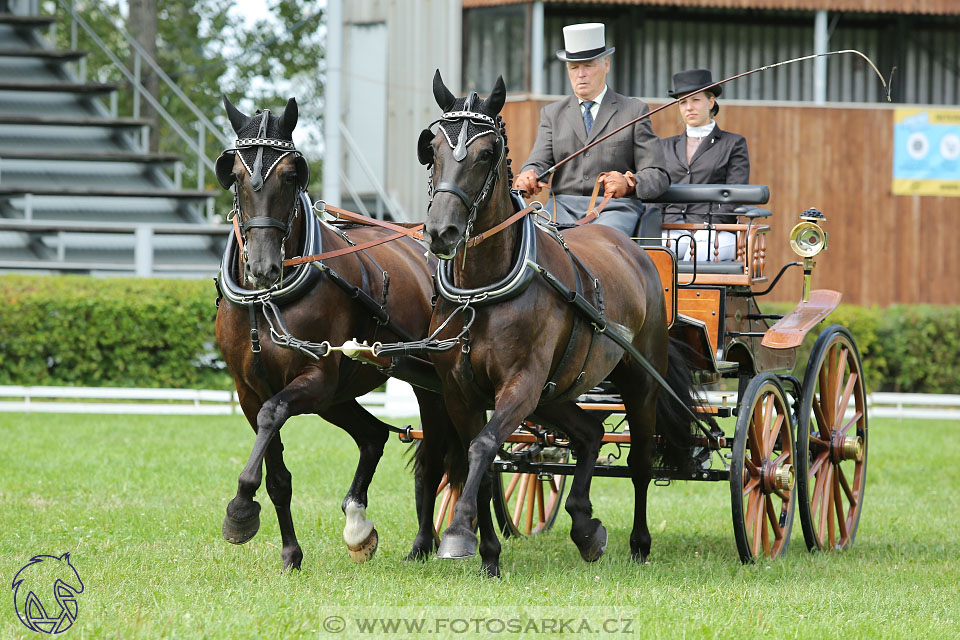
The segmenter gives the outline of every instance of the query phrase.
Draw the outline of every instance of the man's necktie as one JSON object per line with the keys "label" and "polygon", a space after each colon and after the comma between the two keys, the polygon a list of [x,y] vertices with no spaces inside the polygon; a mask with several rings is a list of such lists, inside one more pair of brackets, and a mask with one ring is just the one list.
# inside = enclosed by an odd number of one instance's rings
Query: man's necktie
{"label": "man's necktie", "polygon": [[591,129],[594,121],[591,111],[592,106],[596,103],[593,101],[585,101],[582,103],[584,108],[583,119],[584,123],[587,134],[589,135]]}

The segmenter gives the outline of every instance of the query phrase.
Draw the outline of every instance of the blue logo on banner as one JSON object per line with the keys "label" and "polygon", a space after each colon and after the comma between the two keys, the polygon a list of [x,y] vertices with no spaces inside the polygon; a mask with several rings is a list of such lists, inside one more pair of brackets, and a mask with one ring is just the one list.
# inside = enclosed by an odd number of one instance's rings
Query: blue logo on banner
{"label": "blue logo on banner", "polygon": [[69,552],[60,556],[42,555],[35,556],[19,570],[13,580],[14,604],[19,619],[29,629],[36,632],[48,634],[59,634],[69,629],[77,618],[78,608],[76,596],[83,592],[84,586],[76,570],[70,561]]}

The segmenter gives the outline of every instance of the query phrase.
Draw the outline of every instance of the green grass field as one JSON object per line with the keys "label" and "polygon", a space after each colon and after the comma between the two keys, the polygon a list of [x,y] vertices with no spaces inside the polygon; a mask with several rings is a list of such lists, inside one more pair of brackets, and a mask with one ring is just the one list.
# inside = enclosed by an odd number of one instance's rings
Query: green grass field
{"label": "green grass field", "polygon": [[[301,573],[280,574],[279,531],[265,488],[257,494],[263,508],[260,534],[243,547],[226,544],[220,532],[223,513],[254,438],[242,418],[203,418],[0,414],[0,576],[6,586],[0,605],[0,638],[36,636],[17,621],[10,584],[18,569],[34,555],[69,553],[85,585],[76,622],[64,638],[144,638],[429,637],[516,636],[519,629],[542,638],[608,631],[621,638],[738,638],[753,634],[779,638],[960,638],[960,471],[960,422],[872,420],[869,468],[864,512],[854,550],[841,555],[806,553],[798,517],[789,551],[783,560],[742,567],[733,540],[727,483],[679,483],[651,490],[650,514],[653,548],[650,565],[637,566],[628,559],[633,493],[629,480],[594,479],[594,509],[611,533],[606,556],[594,565],[583,563],[568,536],[569,519],[564,511],[551,531],[529,538],[503,541],[502,580],[479,578],[479,559],[401,563],[416,529],[411,477],[406,467],[406,446],[392,438],[371,489],[369,513],[380,534],[380,547],[372,562],[353,565],[342,543],[340,503],[355,469],[356,448],[345,434],[315,418],[295,418],[283,429],[287,464],[294,476],[293,514],[305,556]],[[399,619],[397,633],[363,631],[357,619]]]}

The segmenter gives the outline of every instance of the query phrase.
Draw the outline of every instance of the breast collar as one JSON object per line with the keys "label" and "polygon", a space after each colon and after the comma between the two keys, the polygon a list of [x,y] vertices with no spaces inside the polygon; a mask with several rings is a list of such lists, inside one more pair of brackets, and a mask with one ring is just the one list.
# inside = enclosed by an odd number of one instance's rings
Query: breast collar
{"label": "breast collar", "polygon": [[[439,261],[437,272],[437,289],[440,296],[449,301],[461,304],[468,302],[481,306],[508,300],[519,295],[529,286],[537,267],[536,259],[537,255],[536,226],[534,216],[528,215],[522,220],[520,246],[516,260],[508,275],[497,283],[474,289],[464,289],[456,287],[453,283],[453,259]],[[522,201],[518,202],[518,195],[511,193],[514,207],[523,207]]]}
{"label": "breast collar", "polygon": [[[294,267],[292,274],[269,288],[253,290],[242,288],[235,279],[239,258],[238,244],[235,235],[230,233],[221,263],[218,280],[219,286],[225,298],[234,304],[246,306],[268,299],[278,304],[286,304],[294,301],[304,295],[311,285],[314,276],[319,275],[320,271],[310,268],[312,264],[322,268],[321,263],[306,263]],[[305,240],[302,255],[310,255],[322,253],[321,222],[313,215],[305,214]],[[303,211],[310,212],[312,207],[309,197],[302,191],[299,195]]]}

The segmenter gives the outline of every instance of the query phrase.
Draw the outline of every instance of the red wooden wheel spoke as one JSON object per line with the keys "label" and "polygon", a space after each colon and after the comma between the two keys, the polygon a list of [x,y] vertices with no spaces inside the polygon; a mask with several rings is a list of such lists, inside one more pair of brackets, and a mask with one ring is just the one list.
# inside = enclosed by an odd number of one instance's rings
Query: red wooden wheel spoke
{"label": "red wooden wheel spoke", "polygon": [[745,466],[751,476],[759,476],[760,472],[760,468],[756,465],[749,459],[745,459]]}
{"label": "red wooden wheel spoke", "polygon": [[822,400],[823,394],[820,395],[813,398],[812,402],[818,428],[818,433],[829,442],[830,432],[829,425],[826,418],[823,413],[823,404]]}
{"label": "red wooden wheel spoke", "polygon": [[788,460],[791,456],[792,451],[788,450],[780,454],[773,462],[774,465],[779,466]]}
{"label": "red wooden wheel spoke", "polygon": [[823,440],[811,434],[808,439],[808,443],[809,445],[824,449],[829,449],[829,442]]}
{"label": "red wooden wheel spoke", "polygon": [[788,502],[790,499],[790,495],[782,489],[775,488],[773,492],[783,500],[783,501]]}
{"label": "red wooden wheel spoke", "polygon": [[838,467],[837,472],[838,472],[839,482],[850,504],[852,511],[856,508],[858,501],[850,487],[845,474],[842,468]]}
{"label": "red wooden wheel spoke", "polygon": [[779,516],[777,513],[771,496],[766,496],[766,508],[768,517],[773,529],[775,539],[780,540],[784,535],[779,523]]}
{"label": "red wooden wheel spoke", "polygon": [[522,474],[514,474],[507,488],[504,492],[504,497],[505,501],[509,501],[518,482]]}
{"label": "red wooden wheel spoke", "polygon": [[819,493],[819,502],[818,509],[819,515],[818,538],[825,543],[827,539],[827,527],[828,521],[831,517],[829,500],[832,495],[832,465],[827,465],[822,476],[822,483],[820,478],[818,478],[817,492]]}
{"label": "red wooden wheel spoke", "polygon": [[829,431],[829,427],[832,421],[832,406],[827,400],[829,393],[830,384],[829,377],[831,356],[828,352],[826,359],[825,366],[820,369],[818,373],[818,377],[819,393],[817,398],[820,410],[818,417],[823,419],[819,423],[822,435],[825,428]]}
{"label": "red wooden wheel spoke", "polygon": [[839,350],[840,352],[836,366],[836,371],[831,371],[830,379],[832,382],[830,389],[830,398],[833,405],[834,412],[831,427],[832,430],[842,419],[842,414],[838,413],[839,407],[839,401],[841,397],[841,390],[846,370],[847,356],[848,350],[844,347],[840,346]]}
{"label": "red wooden wheel spoke", "polygon": [[749,421],[748,444],[754,463],[759,466],[762,465],[763,458],[760,445],[761,441],[760,436],[760,432],[758,429],[758,422],[762,422],[762,414],[758,415],[761,410],[762,405],[758,403],[753,412]]}
{"label": "red wooden wheel spoke", "polygon": [[752,488],[748,495],[748,498],[745,521],[746,528],[749,530],[752,528],[753,520],[756,515],[755,504],[758,501],[760,493],[758,488]]}
{"label": "red wooden wheel spoke", "polygon": [[536,490],[536,500],[538,508],[538,527],[546,523],[546,516],[544,498],[543,483],[538,480],[535,486]]}
{"label": "red wooden wheel spoke", "polygon": [[821,503],[822,496],[827,477],[826,470],[830,465],[825,463],[828,454],[825,454],[822,458],[818,460],[818,467],[826,467],[815,474],[812,471],[809,477],[814,479],[814,489],[811,502],[812,510],[812,514],[815,518]]}
{"label": "red wooden wheel spoke", "polygon": [[437,489],[436,494],[438,496],[448,487],[449,483],[449,476],[445,472]]}
{"label": "red wooden wheel spoke", "polygon": [[851,396],[857,384],[858,378],[856,372],[851,372],[851,374],[844,389],[842,397],[840,401],[840,407],[838,410],[837,419],[836,423],[839,424],[843,421]]}
{"label": "red wooden wheel spoke", "polygon": [[835,507],[839,532],[839,542],[841,546],[845,543],[847,536],[846,516],[844,512],[844,506],[841,494],[840,482],[834,482],[834,495],[833,500]]}
{"label": "red wooden wheel spoke", "polygon": [[831,466],[831,476],[829,485],[826,492],[826,499],[827,531],[831,550],[836,547],[836,528],[834,520],[835,516],[835,505],[834,498],[836,486],[833,469]]}
{"label": "red wooden wheel spoke", "polygon": [[768,458],[772,455],[774,447],[779,436],[784,420],[784,414],[778,414],[775,422],[769,434],[769,438],[765,445],[765,457]]}
{"label": "red wooden wheel spoke", "polygon": [[[826,451],[820,454],[810,467],[808,478],[813,478],[819,473],[820,469],[827,461],[829,457],[829,451]],[[812,502],[816,502],[815,498]]]}
{"label": "red wooden wheel spoke", "polygon": [[520,518],[525,500],[526,492],[528,487],[527,476],[529,474],[516,474],[521,477],[519,487],[519,491],[512,518],[514,525],[519,527]]}
{"label": "red wooden wheel spoke", "polygon": [[763,532],[767,530],[764,525],[763,502],[762,498],[757,491],[757,498],[754,502],[755,516],[753,520],[753,555],[756,556],[760,555],[761,546],[764,542],[763,537]]}
{"label": "red wooden wheel spoke", "polygon": [[759,476],[752,476],[745,484],[743,493],[746,495],[750,492],[757,488],[760,482]]}
{"label": "red wooden wheel spoke", "polygon": [[852,417],[839,431],[841,434],[846,435],[852,425],[859,423],[863,416],[863,411],[857,411]]}
{"label": "red wooden wheel spoke", "polygon": [[536,474],[529,474],[528,500],[527,501],[526,512],[525,531],[528,536],[531,532],[533,527],[532,523],[533,519],[535,502],[536,498],[536,487],[538,483]]}

